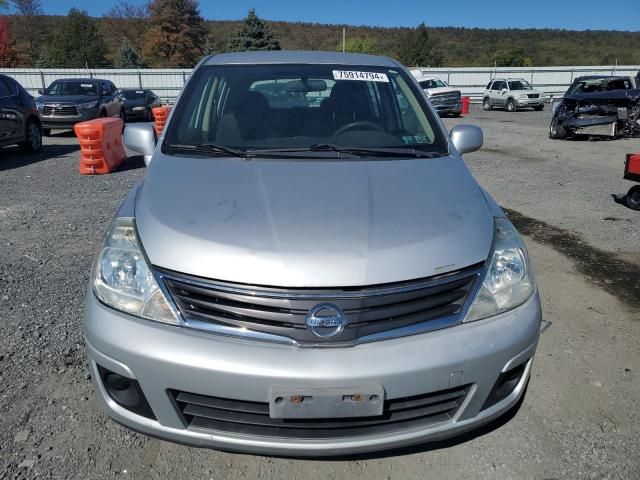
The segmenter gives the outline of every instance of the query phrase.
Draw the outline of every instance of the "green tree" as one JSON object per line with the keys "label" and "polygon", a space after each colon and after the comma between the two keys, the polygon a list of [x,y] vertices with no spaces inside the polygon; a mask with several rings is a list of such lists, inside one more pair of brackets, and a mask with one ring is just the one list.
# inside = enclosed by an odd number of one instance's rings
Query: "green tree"
{"label": "green tree", "polygon": [[206,30],[204,21],[199,12],[197,0],[153,0],[149,5],[150,21],[151,25],[144,38],[143,56],[146,64],[163,67],[193,67],[203,54],[203,49],[206,39]]}
{"label": "green tree", "polygon": [[72,8],[58,28],[48,46],[45,50],[44,63],[57,67],[95,67],[104,66],[106,62],[105,55],[107,50],[104,40],[98,31],[95,21],[88,16],[87,12]]}
{"label": "green tree", "polygon": [[0,17],[0,67],[12,67],[16,65],[17,55],[14,42],[13,42],[9,26],[6,17]]}
{"label": "green tree", "polygon": [[16,12],[17,26],[17,33],[20,38],[26,40],[27,44],[26,48],[26,52],[31,64],[34,64],[39,55],[40,40],[42,35],[41,20],[44,14],[42,8],[40,0],[11,0]]}
{"label": "green tree", "polygon": [[496,66],[508,67],[512,66],[515,67],[532,66],[533,64],[532,60],[526,56],[524,48],[519,48],[497,51],[494,58]]}
{"label": "green tree", "polygon": [[273,35],[265,21],[264,21],[257,16],[254,9],[250,9],[246,18],[242,26],[233,36],[229,41],[227,47],[227,51],[254,51],[277,50],[281,49],[279,42]]}
{"label": "green tree", "polygon": [[397,54],[398,59],[404,64],[408,66],[437,66],[441,64],[442,58],[429,37],[429,31],[425,24],[421,23],[416,29],[411,29],[405,32],[400,39]]}
{"label": "green tree", "polygon": [[132,43],[125,36],[122,41],[115,61],[114,66],[118,68],[136,68],[141,66],[140,57],[138,52]]}
{"label": "green tree", "polygon": [[[374,39],[370,37],[351,37],[346,39],[345,46],[345,52],[356,53],[371,54],[375,54],[377,51],[376,43]],[[342,43],[337,45],[336,51],[342,51]]]}

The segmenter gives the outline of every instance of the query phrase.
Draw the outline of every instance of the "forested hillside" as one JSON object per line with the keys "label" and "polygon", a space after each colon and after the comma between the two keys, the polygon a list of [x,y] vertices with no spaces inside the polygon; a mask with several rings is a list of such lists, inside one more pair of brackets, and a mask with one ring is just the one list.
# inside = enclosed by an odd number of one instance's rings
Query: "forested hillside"
{"label": "forested hillside", "polygon": [[[443,28],[427,28],[429,45],[432,50],[427,61],[432,66],[457,66],[530,65],[534,66],[567,65],[632,64],[640,64],[640,32],[596,31],[576,31],[541,29],[475,29],[447,27]],[[181,62],[172,57],[159,61],[152,57],[142,58],[149,35],[145,35],[150,27],[150,17],[128,13],[95,18],[87,17],[88,21],[93,23],[106,48],[98,61],[86,63],[93,67],[107,67],[119,64],[118,57],[122,56],[123,38],[127,37],[127,44],[139,54],[141,66],[183,66],[192,64],[191,59]],[[13,36],[17,57],[13,62],[13,66],[66,66],[63,61],[47,61],[44,55],[48,46],[57,41],[55,36],[69,17],[59,16],[40,16],[30,21],[30,35],[21,34],[21,18],[10,14],[7,18]],[[341,50],[343,25],[332,25],[267,21],[268,27],[282,49]],[[347,38],[347,50],[386,55],[402,59],[401,44],[408,33],[416,29],[346,26]],[[228,51],[230,40],[244,22],[205,20],[203,24],[206,44],[199,50],[203,53]],[[29,36],[35,36],[30,50],[27,41]]]}

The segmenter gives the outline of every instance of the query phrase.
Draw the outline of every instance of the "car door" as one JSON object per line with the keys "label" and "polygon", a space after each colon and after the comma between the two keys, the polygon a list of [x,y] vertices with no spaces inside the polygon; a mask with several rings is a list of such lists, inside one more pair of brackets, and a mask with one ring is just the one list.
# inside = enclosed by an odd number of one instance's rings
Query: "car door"
{"label": "car door", "polygon": [[0,77],[0,144],[9,144],[15,141],[22,141],[24,136],[24,113],[21,109],[17,87],[12,79],[5,77]]}
{"label": "car door", "polygon": [[506,93],[503,92],[506,88],[506,81],[495,81],[493,87],[492,94],[492,104],[495,106],[504,106],[506,103]]}
{"label": "car door", "polygon": [[104,108],[108,117],[114,116],[113,97],[113,92],[108,81],[102,81],[101,84],[101,102]]}

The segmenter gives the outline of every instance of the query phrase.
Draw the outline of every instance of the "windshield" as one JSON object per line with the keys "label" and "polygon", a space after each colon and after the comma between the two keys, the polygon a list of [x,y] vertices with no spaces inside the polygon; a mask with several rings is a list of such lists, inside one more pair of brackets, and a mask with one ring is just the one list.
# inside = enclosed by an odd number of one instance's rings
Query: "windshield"
{"label": "windshield", "polygon": [[127,100],[137,100],[144,99],[145,97],[145,92],[142,90],[124,90],[122,91],[123,97]]}
{"label": "windshield", "polygon": [[378,148],[404,148],[443,154],[447,152],[447,142],[430,112],[420,91],[414,87],[407,74],[400,69],[336,65],[235,65],[231,66],[209,66],[198,69],[179,101],[168,129],[164,145],[192,146],[210,144],[238,151],[285,149],[307,149],[320,145],[365,149]]}
{"label": "windshield", "polygon": [[570,94],[576,94],[600,92],[607,91],[632,89],[633,87],[629,78],[619,77],[597,77],[599,78],[577,79],[567,92]]}
{"label": "windshield", "polygon": [[98,87],[97,83],[81,81],[56,81],[44,92],[48,95],[72,95],[76,96],[85,95],[98,95]]}
{"label": "windshield", "polygon": [[420,86],[424,89],[428,89],[437,88],[447,87],[446,83],[439,79],[430,79],[428,80],[424,80],[419,82]]}
{"label": "windshield", "polygon": [[510,90],[530,90],[534,89],[532,87],[527,81],[523,80],[517,80],[513,81],[508,81]]}

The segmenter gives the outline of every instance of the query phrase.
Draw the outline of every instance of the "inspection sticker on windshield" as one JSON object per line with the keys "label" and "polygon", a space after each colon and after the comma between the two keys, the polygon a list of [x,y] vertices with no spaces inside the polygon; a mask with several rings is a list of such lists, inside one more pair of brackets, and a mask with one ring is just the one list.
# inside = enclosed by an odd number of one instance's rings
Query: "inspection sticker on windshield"
{"label": "inspection sticker on windshield", "polygon": [[333,70],[333,76],[335,80],[349,80],[364,81],[383,82],[388,83],[389,81],[387,75],[384,73],[373,72],[357,71],[353,71]]}

